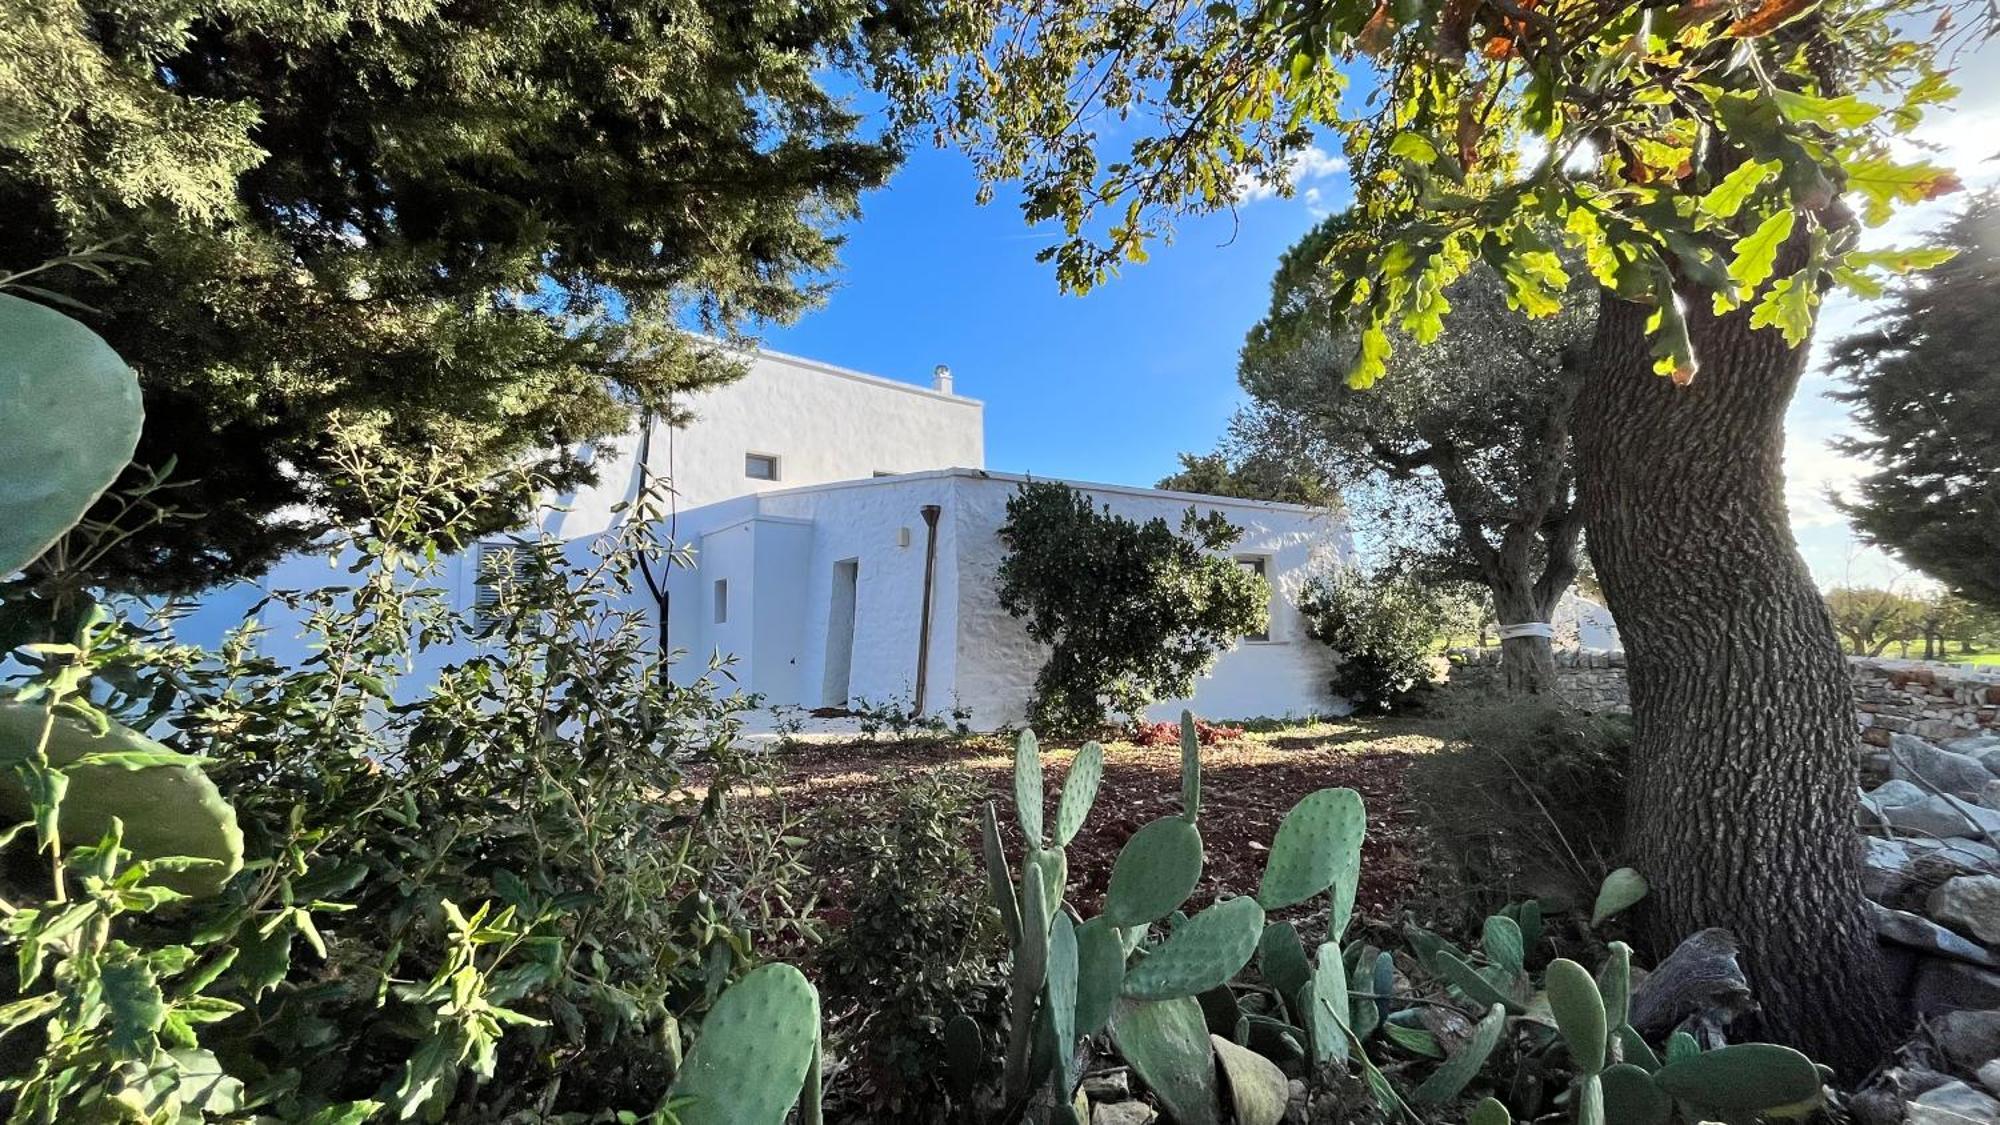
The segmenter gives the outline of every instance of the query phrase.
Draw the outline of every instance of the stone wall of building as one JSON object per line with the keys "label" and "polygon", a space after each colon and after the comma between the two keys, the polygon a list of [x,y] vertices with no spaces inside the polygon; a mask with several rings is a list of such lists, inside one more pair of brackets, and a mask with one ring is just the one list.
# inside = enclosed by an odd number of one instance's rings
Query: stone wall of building
{"label": "stone wall of building", "polygon": [[[1975,671],[1949,664],[1869,658],[1850,658],[1863,740],[1873,745],[1886,746],[1892,733],[1907,733],[1933,741],[1957,739],[1985,732],[2000,732],[2000,671]],[[1556,652],[1558,692],[1570,702],[1593,711],[1624,710],[1630,707],[1623,652]],[[1456,650],[1450,656],[1450,687],[1455,690],[1498,693],[1502,686],[1498,649]]]}

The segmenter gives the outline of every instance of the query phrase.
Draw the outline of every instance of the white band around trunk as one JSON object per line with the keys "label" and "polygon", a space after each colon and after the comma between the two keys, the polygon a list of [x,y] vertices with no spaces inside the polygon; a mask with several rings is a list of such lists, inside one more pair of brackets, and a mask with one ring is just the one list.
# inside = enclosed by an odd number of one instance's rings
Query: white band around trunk
{"label": "white band around trunk", "polygon": [[1499,638],[1503,640],[1525,637],[1535,637],[1554,638],[1554,626],[1548,622],[1524,622],[1511,625],[1501,625],[1497,626]]}

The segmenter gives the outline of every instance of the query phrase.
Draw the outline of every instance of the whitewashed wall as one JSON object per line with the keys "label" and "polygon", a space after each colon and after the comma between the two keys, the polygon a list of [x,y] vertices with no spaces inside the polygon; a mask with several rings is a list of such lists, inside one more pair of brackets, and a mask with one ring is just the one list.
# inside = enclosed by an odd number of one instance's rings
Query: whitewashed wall
{"label": "whitewashed wall", "polygon": [[[740,495],[952,466],[983,467],[983,405],[973,399],[768,351],[757,356],[742,379],[691,396],[685,404],[695,417],[684,429],[655,425],[651,457],[652,472],[671,478],[680,509],[693,509]],[[637,486],[635,434],[603,446],[598,484],[565,499],[556,534],[565,539],[597,534],[612,524],[611,508],[632,498]],[[777,457],[780,477],[771,482],[745,476],[745,456],[753,452]]]}
{"label": "whitewashed wall", "polygon": [[[925,530],[921,509],[929,503],[940,507],[927,710],[936,715],[964,709],[975,727],[989,728],[1021,722],[1046,653],[998,603],[997,571],[1006,551],[999,537],[1007,502],[1024,478],[962,469],[776,491],[685,515],[682,533],[703,545],[697,567],[674,575],[674,643],[691,649],[690,676],[718,652],[736,655],[739,682],[766,695],[771,704],[811,708],[841,702],[824,696],[835,567],[847,559],[858,563],[852,667],[847,702],[907,706],[913,701],[921,621]],[[1220,512],[1245,533],[1231,554],[1265,556],[1274,589],[1270,640],[1240,642],[1199,682],[1194,699],[1161,701],[1151,715],[1170,718],[1185,704],[1212,718],[1299,715],[1329,711],[1332,654],[1306,634],[1294,600],[1305,575],[1327,558],[1352,555],[1346,528],[1336,517],[1306,508],[1086,484],[1092,497],[1126,518],[1179,520],[1188,507]],[[729,581],[732,623],[720,627],[711,622],[715,579]],[[777,520],[801,532],[780,549],[755,536]],[[762,627],[770,619],[803,622],[794,635]],[[759,555],[753,562],[741,549],[754,541]]]}
{"label": "whitewashed wall", "polygon": [[[1352,539],[1339,517],[1309,508],[1081,483],[1077,487],[1117,515],[1138,521],[1159,517],[1176,527],[1190,505],[1202,512],[1219,511],[1244,533],[1230,553],[1236,556],[1265,555],[1273,593],[1269,641],[1240,641],[1198,682],[1192,700],[1162,700],[1149,710],[1150,719],[1174,718],[1184,706],[1209,719],[1300,716],[1331,711],[1336,705],[1328,686],[1334,663],[1330,650],[1307,634],[1296,604],[1298,589],[1313,567],[1331,559],[1352,558]],[[1005,506],[1021,477],[958,477],[958,563],[962,591],[955,624],[959,657],[958,697],[983,728],[1018,723],[1025,717],[1035,677],[1047,654],[999,604],[997,570],[1007,551],[997,532],[1005,521]]]}

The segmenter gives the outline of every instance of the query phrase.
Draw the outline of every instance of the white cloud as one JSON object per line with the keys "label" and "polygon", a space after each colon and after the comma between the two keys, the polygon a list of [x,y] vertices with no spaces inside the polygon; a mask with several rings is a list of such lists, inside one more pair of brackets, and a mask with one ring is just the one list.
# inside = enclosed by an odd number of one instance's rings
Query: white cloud
{"label": "white cloud", "polygon": [[[1289,156],[1278,175],[1258,175],[1247,172],[1238,174],[1235,186],[1235,199],[1240,206],[1267,199],[1290,195],[1295,188],[1345,172],[1348,166],[1345,159],[1316,146],[1310,146]],[[1318,205],[1319,200],[1317,192],[1309,188],[1306,194],[1308,206]]]}

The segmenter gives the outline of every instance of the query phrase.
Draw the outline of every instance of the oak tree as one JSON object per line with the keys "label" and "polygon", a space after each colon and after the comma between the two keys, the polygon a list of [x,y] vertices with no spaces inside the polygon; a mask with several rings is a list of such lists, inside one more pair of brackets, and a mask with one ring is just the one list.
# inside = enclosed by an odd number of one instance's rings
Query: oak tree
{"label": "oak tree", "polygon": [[1717,924],[1738,933],[1769,1031],[1850,1072],[1871,1067],[1891,1034],[1884,971],[1860,888],[1851,810],[1854,775],[1852,688],[1825,608],[1790,535],[1781,483],[1782,423],[1827,285],[1871,286],[1936,256],[1856,248],[1855,228],[1957,188],[1951,170],[1905,156],[1895,141],[1955,94],[1946,53],[1971,34],[1953,21],[1992,18],[1988,5],[1921,0],[1547,0],[1249,0],[1136,5],[1108,0],[1020,0],[967,7],[959,51],[945,67],[911,67],[898,89],[993,181],[1018,181],[1026,218],[1060,228],[1044,253],[1070,288],[1094,286],[1161,236],[1176,213],[1229,207],[1256,177],[1284,184],[1287,165],[1320,139],[1338,138],[1354,175],[1358,229],[1327,251],[1325,310],[1356,333],[1348,380],[1364,388],[1384,376],[1397,328],[1424,342],[1443,332],[1451,284],[1479,261],[1501,276],[1514,306],[1534,316],[1555,313],[1571,276],[1562,249],[1579,258],[1603,294],[1577,420],[1578,470],[1591,554],[1628,649],[1635,726],[1629,816],[1637,863],[1650,876],[1653,945]]}

